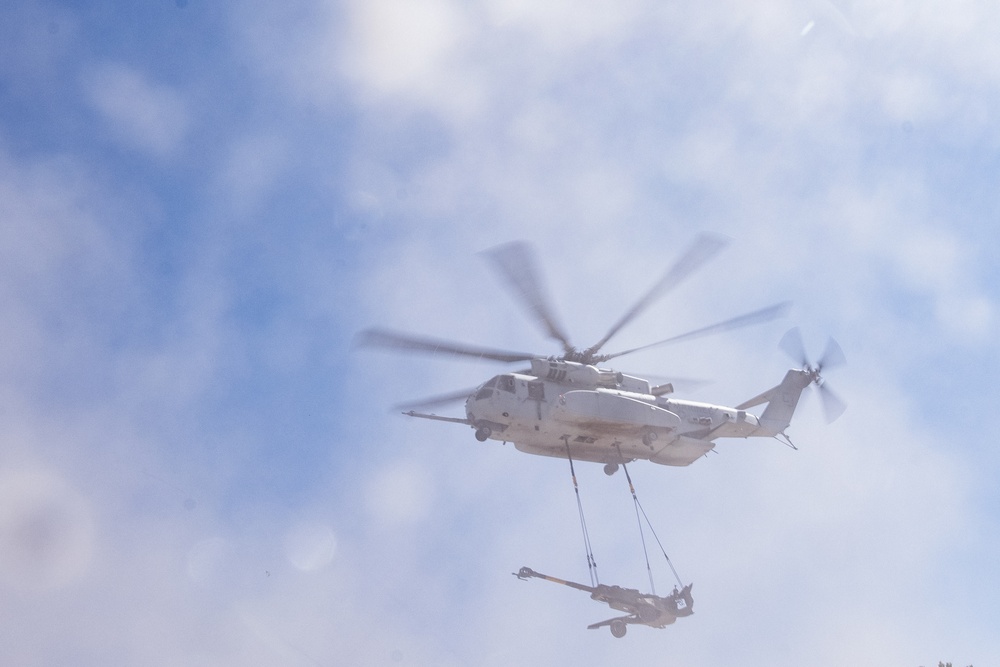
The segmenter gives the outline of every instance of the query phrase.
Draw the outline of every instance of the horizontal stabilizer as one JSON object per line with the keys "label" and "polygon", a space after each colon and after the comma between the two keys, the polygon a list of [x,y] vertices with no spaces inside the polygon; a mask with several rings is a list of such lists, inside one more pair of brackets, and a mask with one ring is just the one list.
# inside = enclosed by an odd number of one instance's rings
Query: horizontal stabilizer
{"label": "horizontal stabilizer", "polygon": [[766,391],[736,406],[736,410],[744,410],[748,408],[756,406],[771,401],[776,391],[781,388],[779,385],[769,389]]}

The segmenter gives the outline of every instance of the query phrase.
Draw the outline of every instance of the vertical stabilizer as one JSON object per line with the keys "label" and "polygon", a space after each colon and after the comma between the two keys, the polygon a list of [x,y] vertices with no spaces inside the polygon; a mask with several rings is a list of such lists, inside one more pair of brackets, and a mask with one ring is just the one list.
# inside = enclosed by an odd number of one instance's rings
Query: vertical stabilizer
{"label": "vertical stabilizer", "polygon": [[753,435],[757,436],[776,435],[783,432],[789,425],[803,390],[813,381],[813,376],[808,370],[793,370],[788,371],[780,384],[753,398],[739,405],[736,409],[746,409],[766,402],[767,406],[759,418],[759,427]]}

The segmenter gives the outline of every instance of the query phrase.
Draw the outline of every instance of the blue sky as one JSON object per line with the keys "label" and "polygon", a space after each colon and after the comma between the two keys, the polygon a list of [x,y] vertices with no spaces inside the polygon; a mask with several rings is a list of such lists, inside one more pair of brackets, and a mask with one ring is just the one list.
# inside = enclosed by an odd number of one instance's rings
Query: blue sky
{"label": "blue sky", "polygon": [[[996,256],[1000,10],[985,2],[563,2],[397,0],[213,3],[163,0],[152,3],[13,2],[0,11],[0,622],[4,664],[413,665],[599,664],[670,659],[686,665],[998,663],[996,450],[991,428],[998,368]],[[810,395],[789,431],[799,452],[768,441],[730,442],[689,468],[631,467],[642,501],[681,576],[695,584],[696,615],[662,631],[634,628],[623,641],[584,628],[608,611],[571,590],[509,576],[522,565],[581,582],[588,578],[567,465],[473,439],[471,430],[393,415],[391,404],[480,383],[499,367],[354,350],[353,334],[372,324],[503,348],[556,352],[490,272],[479,251],[518,238],[534,243],[562,322],[578,346],[596,341],[701,230],[733,239],[719,258],[619,334],[611,347],[626,349],[786,299],[796,302],[786,321],[634,355],[621,363],[625,372],[713,379],[690,397],[734,405],[778,382],[789,364],[776,345],[787,328],[800,325],[815,355],[832,334],[851,363],[828,378],[850,409],[829,427]],[[625,481],[580,465],[581,490],[602,582],[644,588],[648,583]],[[658,587],[669,588],[671,575],[661,559],[653,561]]]}

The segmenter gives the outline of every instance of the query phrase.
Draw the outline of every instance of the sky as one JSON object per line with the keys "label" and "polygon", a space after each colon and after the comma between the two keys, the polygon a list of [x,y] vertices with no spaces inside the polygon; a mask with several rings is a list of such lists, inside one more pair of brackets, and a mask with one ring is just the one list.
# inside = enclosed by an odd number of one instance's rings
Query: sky
{"label": "sky", "polygon": [[[1000,153],[1000,10],[991,2],[773,0],[769,2],[441,0],[63,2],[13,0],[0,16],[0,663],[26,665],[414,665],[629,664],[988,665],[1000,663],[998,451],[992,427],[999,367],[997,273]],[[848,412],[828,426],[816,396],[806,396],[788,432],[797,451],[771,440],[721,441],[715,452],[683,469],[638,462],[629,467],[644,509],[683,581],[694,583],[695,614],[663,630],[634,626],[623,640],[585,627],[615,614],[576,590],[511,576],[520,566],[579,582],[589,578],[567,461],[531,456],[454,424],[408,419],[393,404],[477,385],[505,366],[356,349],[355,334],[369,325],[544,355],[559,352],[493,274],[481,251],[519,238],[532,244],[561,323],[579,347],[594,343],[702,231],[729,237],[725,251],[614,337],[607,351],[630,348],[781,301],[795,302],[783,321],[630,355],[619,371],[711,380],[681,397],[733,406],[776,384],[791,365],[776,344],[795,325],[815,358],[832,335],[850,362],[826,374]],[[626,479],[579,463],[580,492],[601,582],[647,590],[650,582]],[[674,578],[657,548],[649,556],[657,592],[669,590]]]}

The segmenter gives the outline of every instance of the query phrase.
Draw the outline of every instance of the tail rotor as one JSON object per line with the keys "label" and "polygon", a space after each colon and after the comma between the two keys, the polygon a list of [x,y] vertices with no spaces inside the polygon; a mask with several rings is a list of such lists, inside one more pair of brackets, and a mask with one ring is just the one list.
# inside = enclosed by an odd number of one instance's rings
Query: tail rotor
{"label": "tail rotor", "polygon": [[786,333],[779,343],[779,348],[800,365],[801,369],[808,372],[811,378],[811,383],[818,388],[825,418],[828,423],[833,422],[843,414],[847,406],[829,387],[821,374],[823,370],[845,365],[846,358],[840,346],[833,338],[829,339],[823,354],[814,365],[810,362],[798,328],[793,328]]}

